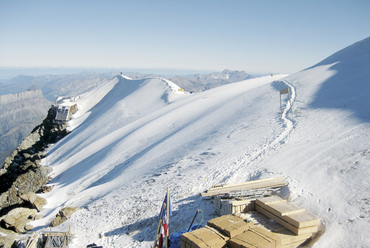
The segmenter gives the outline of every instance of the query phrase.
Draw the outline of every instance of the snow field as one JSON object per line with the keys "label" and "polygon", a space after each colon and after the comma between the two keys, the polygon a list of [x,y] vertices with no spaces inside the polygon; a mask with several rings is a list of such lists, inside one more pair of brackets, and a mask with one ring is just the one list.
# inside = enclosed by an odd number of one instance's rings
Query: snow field
{"label": "snow field", "polygon": [[[48,156],[43,163],[53,166],[53,190],[45,195],[48,203],[44,212],[44,219],[31,223],[41,229],[46,227],[59,208],[66,206],[79,206],[84,209],[75,213],[72,218],[58,228],[62,229],[72,224],[72,232],[76,235],[74,247],[83,247],[94,242],[105,247],[151,247],[157,226],[157,218],[167,187],[171,191],[173,214],[170,223],[170,233],[187,228],[197,209],[202,209],[204,222],[217,216],[213,205],[198,194],[216,184],[243,182],[247,180],[281,176],[289,182],[288,188],[282,193],[297,205],[302,206],[319,218],[325,227],[325,231],[313,247],[366,247],[370,242],[366,231],[369,225],[370,199],[369,163],[370,159],[369,137],[370,125],[368,109],[370,76],[364,72],[370,63],[368,59],[358,59],[367,62],[358,66],[348,53],[340,51],[317,65],[292,75],[279,75],[256,78],[223,86],[195,94],[180,92],[169,82],[160,78],[139,80],[129,80],[119,76],[88,95],[80,98],[79,105],[82,109],[71,123],[72,133],[49,149]],[[288,99],[284,96],[284,111],[281,117],[279,89],[290,88],[293,104],[293,115]],[[356,47],[349,47],[358,56],[369,54],[370,50],[362,44],[363,53],[357,51]]]}

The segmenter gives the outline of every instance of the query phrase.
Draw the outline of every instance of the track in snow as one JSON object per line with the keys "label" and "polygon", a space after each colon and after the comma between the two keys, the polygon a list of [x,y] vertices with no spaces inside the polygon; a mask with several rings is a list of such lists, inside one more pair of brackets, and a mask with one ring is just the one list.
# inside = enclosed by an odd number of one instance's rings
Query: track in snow
{"label": "track in snow", "polygon": [[[296,94],[295,88],[289,83],[285,80],[280,81],[274,81],[277,82],[281,82],[288,86],[291,96],[291,104],[288,98],[284,109],[281,115],[281,119],[284,123],[284,128],[280,134],[273,140],[261,146],[254,152],[245,154],[240,157],[236,163],[240,165],[236,166],[237,169],[233,171],[231,175],[225,175],[223,182],[225,182],[231,179],[247,166],[255,161],[260,158],[268,152],[272,150],[276,150],[285,143],[294,127],[296,124],[294,119],[287,114],[294,112],[292,106],[295,100]],[[262,175],[261,171],[259,171],[250,176],[250,179],[257,179]]]}

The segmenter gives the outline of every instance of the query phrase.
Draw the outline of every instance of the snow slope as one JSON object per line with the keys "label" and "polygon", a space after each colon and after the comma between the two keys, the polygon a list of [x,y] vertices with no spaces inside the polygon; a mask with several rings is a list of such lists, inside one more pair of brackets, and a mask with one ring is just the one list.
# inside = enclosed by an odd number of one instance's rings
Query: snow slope
{"label": "snow slope", "polygon": [[[105,247],[151,247],[157,226],[157,218],[167,187],[171,191],[173,214],[170,224],[170,233],[187,228],[197,208],[203,209],[205,221],[217,216],[211,203],[201,198],[199,193],[218,183],[237,183],[253,179],[282,176],[290,183],[283,195],[321,219],[326,230],[313,247],[365,247],[370,243],[370,239],[366,232],[369,222],[370,201],[369,168],[370,153],[369,142],[369,97],[370,39],[365,39],[335,54],[317,65],[292,75],[277,75],[251,79],[227,85],[196,94],[189,94],[178,90],[174,84],[162,78],[131,80],[118,76],[94,91],[79,98],[79,111],[71,123],[72,133],[50,148],[43,163],[53,166],[52,191],[43,195],[48,201],[43,212],[44,219],[31,223],[44,229],[62,206],[79,206],[83,208],[57,229],[65,229],[72,224],[72,232],[76,235],[74,247],[83,247],[94,242]],[[284,113],[280,116],[279,89],[290,87],[293,100],[293,114],[287,99],[283,97]],[[348,48],[357,52],[346,52]]]}

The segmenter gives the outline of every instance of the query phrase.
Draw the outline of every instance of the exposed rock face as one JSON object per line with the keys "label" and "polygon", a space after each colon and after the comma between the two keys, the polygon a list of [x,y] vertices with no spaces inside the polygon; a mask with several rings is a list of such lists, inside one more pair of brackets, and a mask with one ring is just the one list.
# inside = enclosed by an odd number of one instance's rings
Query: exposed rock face
{"label": "exposed rock face", "polygon": [[45,118],[47,111],[52,103],[45,99],[40,89],[36,90],[32,90],[21,92],[17,94],[0,95],[0,161],[3,162],[6,157],[10,155],[12,151],[19,145],[23,138],[30,134],[31,130]]}
{"label": "exposed rock face", "polygon": [[46,205],[47,201],[43,198],[39,196],[32,192],[30,192],[26,194],[20,196],[20,198],[26,202],[30,203],[31,205],[35,207],[38,212],[42,211],[44,205]]}
{"label": "exposed rock face", "polygon": [[57,226],[69,219],[73,213],[81,209],[78,207],[67,207],[62,209],[61,209],[56,216],[56,218],[51,222],[50,226],[53,227]]}
{"label": "exposed rock face", "polygon": [[[46,156],[44,150],[52,143],[56,142],[68,134],[64,124],[53,124],[56,108],[50,108],[48,114],[43,123],[36,127],[28,137],[24,139],[17,149],[6,159],[0,172],[0,214],[2,220],[1,224],[3,228],[10,229],[20,233],[27,231],[31,227],[26,225],[26,223],[22,217],[17,218],[13,217],[13,211],[23,216],[27,216],[25,208],[30,209],[32,213],[36,213],[42,210],[42,207],[46,204],[46,200],[36,195],[35,192],[44,191],[43,186],[51,179],[49,175],[51,171],[51,167],[39,165],[40,160]],[[27,215],[28,222],[35,216],[33,215]]]}

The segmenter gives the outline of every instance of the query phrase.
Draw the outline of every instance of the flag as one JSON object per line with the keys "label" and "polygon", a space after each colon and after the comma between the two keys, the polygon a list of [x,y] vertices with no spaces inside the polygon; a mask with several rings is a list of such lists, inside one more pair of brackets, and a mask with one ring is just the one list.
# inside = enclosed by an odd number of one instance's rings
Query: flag
{"label": "flag", "polygon": [[[166,239],[168,236],[168,232],[169,216],[172,216],[172,212],[171,201],[168,191],[164,200],[161,208],[160,215],[159,214],[161,224],[159,236],[158,241],[158,248],[164,248],[164,247],[168,248],[166,245]],[[170,213],[167,213],[167,204],[169,205],[168,208],[168,212]],[[168,196],[168,200],[167,198]]]}
{"label": "flag", "polygon": [[163,202],[159,217],[161,218],[159,219],[163,219],[163,216],[166,215],[167,209],[167,196],[169,197],[168,201],[169,205],[169,216],[172,216],[172,209],[171,202],[171,198],[169,194],[170,193],[167,193]]}

